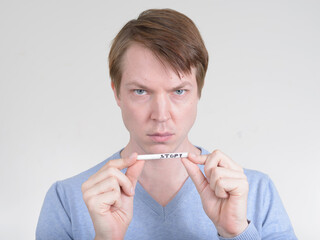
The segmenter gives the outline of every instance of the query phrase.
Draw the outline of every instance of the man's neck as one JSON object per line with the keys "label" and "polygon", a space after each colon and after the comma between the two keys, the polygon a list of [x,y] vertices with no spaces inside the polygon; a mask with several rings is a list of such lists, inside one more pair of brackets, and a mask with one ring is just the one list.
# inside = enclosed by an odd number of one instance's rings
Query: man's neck
{"label": "man's neck", "polygon": [[[182,163],[180,157],[176,159],[147,160],[145,163],[144,168],[139,178],[139,182],[141,185],[160,205],[165,206],[170,202],[179,191],[188,177],[188,173]],[[187,147],[183,148],[183,151],[191,152],[195,154],[200,154],[200,150],[194,146],[190,143]],[[125,152],[125,148],[123,152]]]}
{"label": "man's neck", "polygon": [[143,187],[160,205],[164,206],[168,204],[174,197],[181,188],[186,180],[188,175],[180,159],[164,159],[162,160],[158,160],[146,161],[144,168],[139,178],[139,182]]}

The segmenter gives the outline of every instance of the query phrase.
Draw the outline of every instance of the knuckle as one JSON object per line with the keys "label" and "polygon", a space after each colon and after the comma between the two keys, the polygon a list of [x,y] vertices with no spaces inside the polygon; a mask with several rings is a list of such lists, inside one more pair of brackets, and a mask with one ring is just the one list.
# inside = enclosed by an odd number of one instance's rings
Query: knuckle
{"label": "knuckle", "polygon": [[222,177],[222,174],[220,169],[216,167],[212,169],[211,172],[212,180],[216,182],[216,181]]}
{"label": "knuckle", "polygon": [[107,182],[112,183],[112,184],[116,183],[116,177],[113,175],[112,175],[107,178]]}
{"label": "knuckle", "polygon": [[105,180],[110,178],[114,176],[114,170],[111,168],[106,168],[103,172],[103,179]]}
{"label": "knuckle", "polygon": [[115,176],[111,176],[111,178],[110,176],[108,180],[113,187],[114,187],[118,185],[119,185],[117,178]]}
{"label": "knuckle", "polygon": [[86,190],[87,188],[87,182],[85,182],[81,185],[81,190],[83,194]]}
{"label": "knuckle", "polygon": [[92,211],[94,209],[95,205],[95,198],[93,197],[91,197],[87,199],[86,203],[89,210],[90,211]]}
{"label": "knuckle", "polygon": [[112,160],[108,161],[105,165],[106,167],[110,167],[112,164],[114,160]]}
{"label": "knuckle", "polygon": [[218,149],[217,149],[213,151],[212,154],[212,155],[217,156],[222,154],[222,151]]}
{"label": "knuckle", "polygon": [[216,186],[221,187],[223,186],[223,179],[222,178],[218,178],[216,181]]}
{"label": "knuckle", "polygon": [[107,176],[111,176],[115,177],[117,173],[117,169],[113,167],[110,167],[106,169],[106,174]]}
{"label": "knuckle", "polygon": [[89,198],[88,194],[89,193],[85,192],[83,194],[83,200],[87,203]]}
{"label": "knuckle", "polygon": [[104,170],[107,170],[111,168],[114,168],[112,159],[111,161],[110,161],[107,163],[106,164],[104,168],[106,169]]}

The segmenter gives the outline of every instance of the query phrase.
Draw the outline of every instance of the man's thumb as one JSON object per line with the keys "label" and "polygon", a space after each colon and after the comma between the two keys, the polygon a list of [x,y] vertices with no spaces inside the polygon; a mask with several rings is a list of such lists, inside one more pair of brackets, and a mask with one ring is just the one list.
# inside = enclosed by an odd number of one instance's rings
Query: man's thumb
{"label": "man's thumb", "polygon": [[190,177],[194,183],[199,193],[200,194],[206,186],[208,184],[206,179],[205,177],[198,166],[194,163],[190,161],[190,160],[186,158],[181,158],[182,162],[188,173]]}
{"label": "man's thumb", "polygon": [[132,183],[134,188],[135,188],[136,184],[143,169],[145,161],[141,160],[136,160],[136,162],[134,164],[127,168],[126,174],[125,175],[129,178]]}

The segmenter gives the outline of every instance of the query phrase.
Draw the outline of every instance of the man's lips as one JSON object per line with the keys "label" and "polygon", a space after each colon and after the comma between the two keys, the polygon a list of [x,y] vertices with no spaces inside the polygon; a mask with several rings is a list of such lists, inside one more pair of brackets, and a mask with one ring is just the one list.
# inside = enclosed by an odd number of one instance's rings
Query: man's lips
{"label": "man's lips", "polygon": [[158,133],[148,134],[149,137],[155,142],[165,142],[169,140],[170,140],[170,138],[175,134],[171,133],[167,133],[168,132],[164,133]]}

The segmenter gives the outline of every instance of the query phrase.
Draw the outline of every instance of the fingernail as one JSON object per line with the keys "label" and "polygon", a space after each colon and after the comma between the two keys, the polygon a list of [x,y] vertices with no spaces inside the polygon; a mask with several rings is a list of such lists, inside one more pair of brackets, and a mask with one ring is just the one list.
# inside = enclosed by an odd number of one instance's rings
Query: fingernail
{"label": "fingernail", "polygon": [[132,187],[130,191],[133,196],[134,193],[134,188]]}
{"label": "fingernail", "polygon": [[189,157],[194,158],[197,156],[193,153],[189,153]]}

